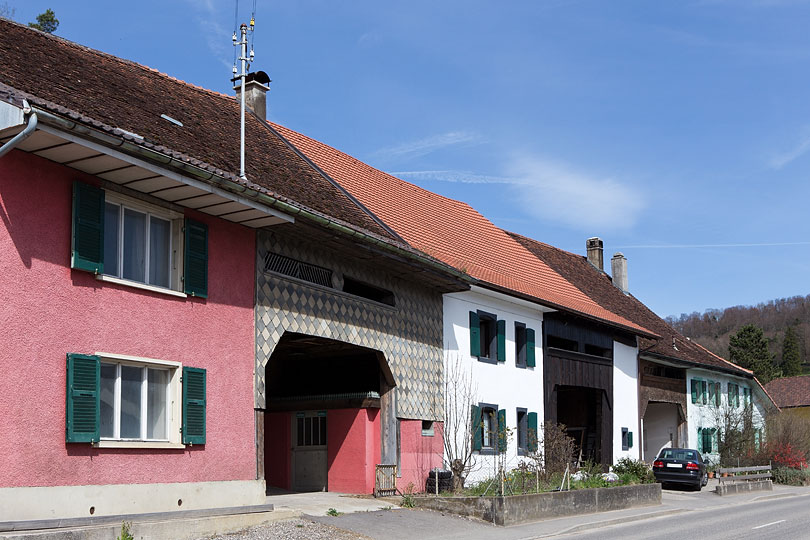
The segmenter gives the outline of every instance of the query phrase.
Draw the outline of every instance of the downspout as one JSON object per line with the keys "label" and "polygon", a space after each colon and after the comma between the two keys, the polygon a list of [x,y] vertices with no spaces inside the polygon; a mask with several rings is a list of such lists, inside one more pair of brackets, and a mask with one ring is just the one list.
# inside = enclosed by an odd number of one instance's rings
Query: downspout
{"label": "downspout", "polygon": [[23,113],[28,116],[27,126],[18,134],[0,148],[0,158],[26,139],[35,131],[38,123],[38,118],[37,113],[34,112],[26,100],[23,100]]}

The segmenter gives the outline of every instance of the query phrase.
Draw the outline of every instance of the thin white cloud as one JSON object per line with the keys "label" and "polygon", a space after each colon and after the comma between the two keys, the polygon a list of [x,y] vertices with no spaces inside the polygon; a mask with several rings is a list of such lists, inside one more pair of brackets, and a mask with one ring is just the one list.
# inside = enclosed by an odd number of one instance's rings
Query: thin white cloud
{"label": "thin white cloud", "polygon": [[387,147],[377,150],[373,155],[378,156],[392,158],[401,158],[406,157],[411,158],[423,156],[438,150],[452,146],[476,144],[482,142],[480,137],[476,133],[465,131],[453,131],[451,132],[429,136],[418,140],[406,142],[398,145]]}
{"label": "thin white cloud", "polygon": [[521,205],[526,213],[540,220],[561,224],[578,230],[601,231],[628,229],[634,226],[647,204],[644,195],[638,190],[613,178],[601,177],[575,170],[565,165],[533,156],[523,156],[515,160],[510,167],[508,176],[516,179],[513,187],[516,203]]}
{"label": "thin white cloud", "polygon": [[228,69],[232,67],[233,52],[232,35],[220,22],[224,15],[218,10],[214,0],[205,0],[201,1],[193,0],[185,0],[191,5],[194,10],[194,20],[200,28],[207,46],[214,57]]}
{"label": "thin white cloud", "polygon": [[810,134],[805,134],[794,148],[784,153],[778,154],[771,158],[769,164],[771,168],[778,170],[804,155],[810,150]]}
{"label": "thin white cloud", "polygon": [[777,242],[755,243],[732,243],[710,244],[678,244],[672,245],[664,244],[642,245],[634,245],[618,246],[617,249],[685,249],[710,248],[728,248],[751,247],[797,246],[800,245],[810,245],[809,241],[801,241],[797,242]]}
{"label": "thin white cloud", "polygon": [[418,181],[422,180],[447,182],[456,183],[481,184],[514,184],[519,183],[518,179],[509,178],[489,175],[482,175],[466,171],[446,170],[428,170],[424,171],[398,171],[389,173],[394,176],[408,180]]}

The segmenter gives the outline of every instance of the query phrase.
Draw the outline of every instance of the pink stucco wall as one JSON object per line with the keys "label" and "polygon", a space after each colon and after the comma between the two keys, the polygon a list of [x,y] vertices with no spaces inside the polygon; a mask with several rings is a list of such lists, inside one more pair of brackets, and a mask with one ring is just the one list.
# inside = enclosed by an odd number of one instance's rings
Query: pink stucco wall
{"label": "pink stucco wall", "polygon": [[374,488],[375,465],[380,462],[380,432],[379,409],[340,409],[328,411],[327,436],[328,491],[348,493],[372,493]]}
{"label": "pink stucco wall", "polygon": [[291,490],[291,453],[292,439],[291,424],[292,412],[267,412],[265,416],[265,478],[267,486],[272,486]]}
{"label": "pink stucco wall", "polygon": [[441,468],[443,452],[442,423],[434,422],[434,436],[422,436],[422,424],[420,420],[400,420],[400,449],[401,476],[397,481],[398,488],[404,492],[408,489],[409,484],[413,483],[413,492],[420,492],[424,491],[427,477],[430,470],[436,467]]}
{"label": "pink stucco wall", "polygon": [[[94,182],[94,178],[41,158],[14,151],[0,159],[0,359],[3,374],[0,389],[0,487],[235,480],[255,479],[253,400],[254,319],[253,315],[255,236],[252,230],[189,210],[188,215],[209,225],[209,299],[183,299],[97,281],[91,274],[70,269],[72,179]],[[95,449],[86,444],[65,443],[65,356],[67,352],[90,353],[100,351],[162,359],[208,369],[207,445],[179,450]]]}

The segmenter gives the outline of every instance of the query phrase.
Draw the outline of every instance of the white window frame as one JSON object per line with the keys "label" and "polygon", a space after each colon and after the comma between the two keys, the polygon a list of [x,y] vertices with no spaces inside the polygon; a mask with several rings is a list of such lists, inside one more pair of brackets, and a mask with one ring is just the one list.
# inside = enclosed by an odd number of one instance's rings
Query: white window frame
{"label": "white window frame", "polygon": [[[182,291],[183,259],[184,236],[183,231],[184,222],[182,214],[123,195],[115,192],[105,191],[105,220],[106,218],[106,204],[112,204],[120,207],[118,227],[117,252],[116,256],[119,275],[105,273],[95,276],[99,280],[121,284],[181,297],[187,297]],[[145,281],[140,281],[123,278],[123,257],[124,229],[123,222],[125,208],[146,215],[146,225]],[[148,283],[150,248],[150,237],[151,217],[169,221],[171,229],[169,241],[169,287]]]}
{"label": "white window frame", "polygon": [[[181,384],[182,364],[179,362],[103,352],[95,352],[102,364],[116,365],[116,375],[114,405],[114,437],[102,437],[97,446],[103,448],[184,448],[181,439],[182,409],[182,388]],[[168,374],[166,404],[166,439],[120,438],[121,378],[121,366],[166,370]],[[147,431],[146,425],[147,417],[145,411],[147,399],[146,369],[142,371],[140,432],[145,435]]]}

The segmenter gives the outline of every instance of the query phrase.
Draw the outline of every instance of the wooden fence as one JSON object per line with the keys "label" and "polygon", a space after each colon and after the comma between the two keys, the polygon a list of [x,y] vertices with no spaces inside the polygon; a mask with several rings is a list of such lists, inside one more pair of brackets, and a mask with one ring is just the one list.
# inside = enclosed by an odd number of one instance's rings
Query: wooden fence
{"label": "wooden fence", "polygon": [[771,469],[771,464],[763,466],[737,467],[731,468],[718,468],[718,479],[720,483],[770,479],[772,478]]}

